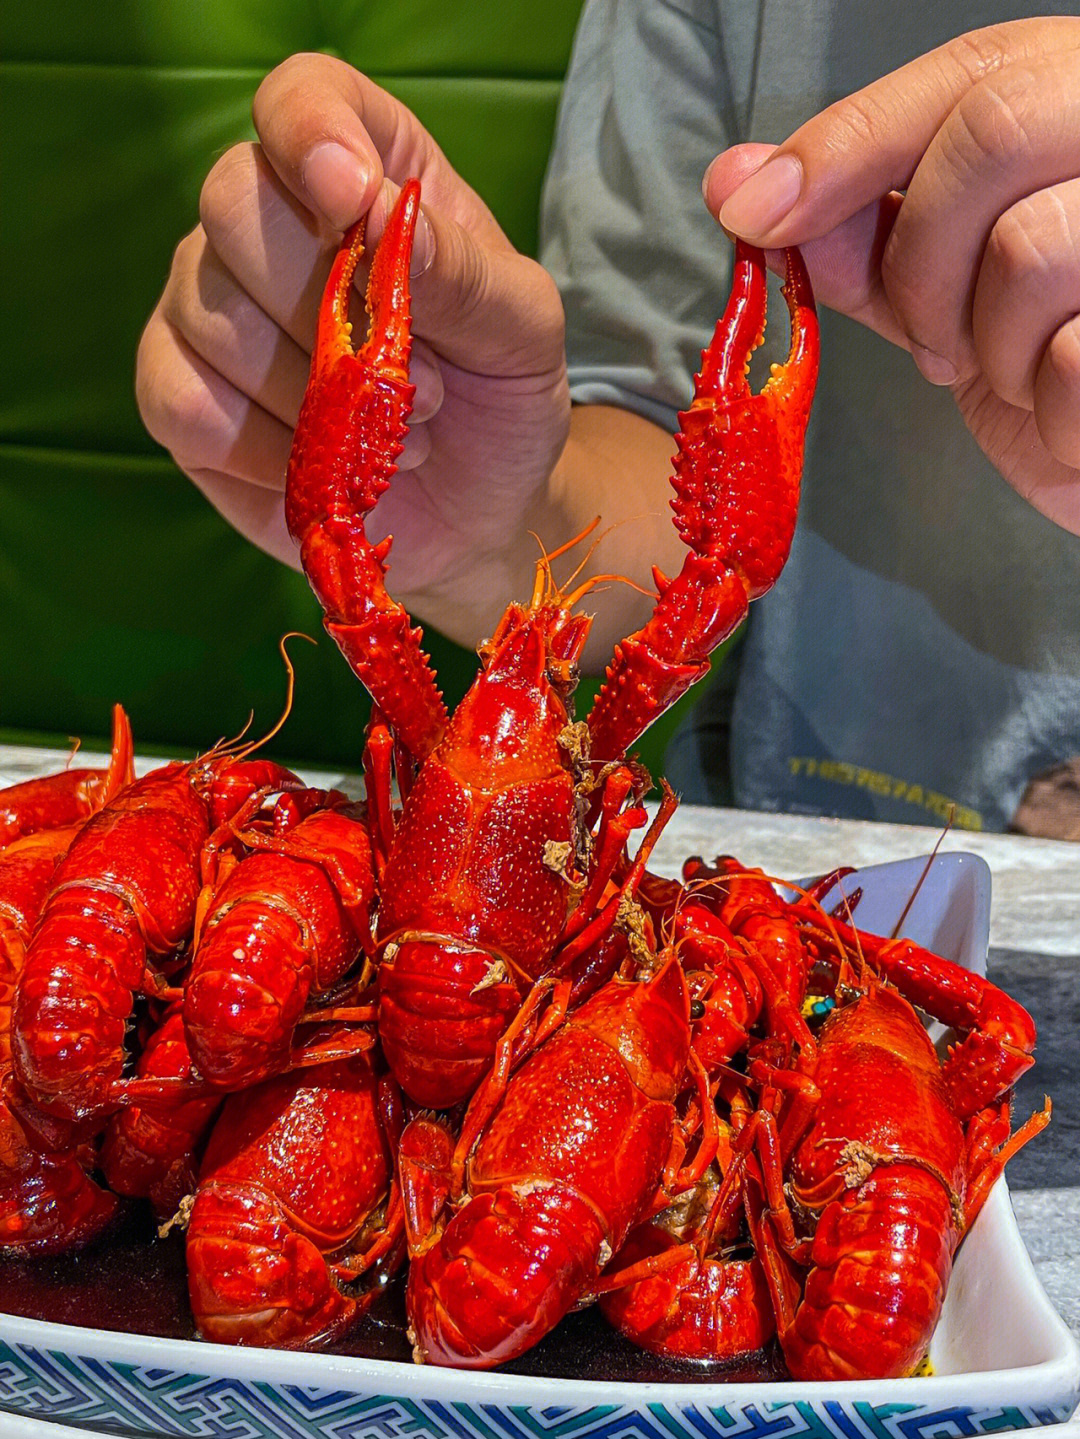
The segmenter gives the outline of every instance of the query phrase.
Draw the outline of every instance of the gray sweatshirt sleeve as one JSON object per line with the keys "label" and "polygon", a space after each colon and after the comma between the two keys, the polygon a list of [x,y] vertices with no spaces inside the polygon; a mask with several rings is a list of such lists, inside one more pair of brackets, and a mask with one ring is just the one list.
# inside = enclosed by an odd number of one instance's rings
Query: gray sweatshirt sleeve
{"label": "gray sweatshirt sleeve", "polygon": [[701,180],[708,162],[731,141],[731,97],[724,93],[725,75],[714,5],[675,5],[663,0],[588,0],[582,16],[560,112],[542,203],[542,261],[557,281],[566,307],[569,372],[573,399],[579,403],[606,403],[628,408],[672,430],[676,411],[686,406],[702,351],[727,294],[732,248],[701,200]]}

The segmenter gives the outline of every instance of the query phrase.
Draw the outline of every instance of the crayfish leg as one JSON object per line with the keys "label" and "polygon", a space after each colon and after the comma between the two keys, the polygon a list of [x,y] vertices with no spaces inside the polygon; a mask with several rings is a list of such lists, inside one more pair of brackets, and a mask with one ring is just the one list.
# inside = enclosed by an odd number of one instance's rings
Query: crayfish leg
{"label": "crayfish leg", "polygon": [[435,1242],[445,1225],[451,1187],[451,1171],[455,1140],[446,1123],[423,1114],[413,1119],[404,1129],[397,1153],[399,1180],[404,1208],[405,1226],[410,1258],[422,1254]]}
{"label": "crayfish leg", "polygon": [[1052,1108],[1051,1100],[1046,1096],[1043,1109],[1034,1113],[1016,1132],[1011,1132],[1010,1110],[1011,1095],[989,1107],[971,1121],[967,1133],[969,1171],[964,1207],[965,1233],[981,1210],[993,1186],[1015,1154],[1050,1123]]}
{"label": "crayfish leg", "polygon": [[955,1112],[964,1122],[1009,1091],[1034,1063],[1036,1028],[1031,1016],[1021,1004],[986,977],[969,971],[906,938],[890,939],[862,931],[833,917],[826,928],[811,912],[809,926],[825,957],[835,964],[846,947],[863,954],[872,967],[895,986],[913,1004],[943,1024],[957,1030],[960,1037],[950,1047],[942,1068]]}

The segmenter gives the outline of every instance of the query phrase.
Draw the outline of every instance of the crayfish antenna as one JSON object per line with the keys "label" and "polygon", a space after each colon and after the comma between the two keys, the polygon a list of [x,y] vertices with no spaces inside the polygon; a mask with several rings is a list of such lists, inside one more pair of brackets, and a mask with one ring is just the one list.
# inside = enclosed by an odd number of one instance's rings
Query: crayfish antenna
{"label": "crayfish antenna", "polygon": [[[922,871],[889,937],[893,940],[900,935],[905,921],[915,900],[927,878],[943,842],[951,827],[955,811],[954,807],[950,806],[947,820],[931,852],[927,858]],[[849,915],[849,923],[853,923]]]}

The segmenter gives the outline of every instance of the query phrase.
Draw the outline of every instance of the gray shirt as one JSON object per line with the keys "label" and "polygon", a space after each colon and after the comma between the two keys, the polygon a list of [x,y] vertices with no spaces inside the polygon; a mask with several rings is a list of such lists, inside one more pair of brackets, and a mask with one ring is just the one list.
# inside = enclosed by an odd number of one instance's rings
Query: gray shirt
{"label": "gray shirt", "polygon": [[[788,565],[773,591],[755,604],[740,652],[708,690],[668,749],[667,774],[688,801],[938,824],[955,804],[957,825],[992,829],[1007,826],[1031,776],[1080,750],[1080,540],[1051,524],[1016,495],[978,450],[948,394],[923,382],[909,356],[847,319],[823,312],[821,377],[808,442],[799,525]],[[566,305],[571,384],[575,402],[627,406],[669,429],[688,400],[701,353],[728,291],[732,249],[700,201],[701,174],[717,151],[745,139],[778,141],[826,105],[967,29],[1025,13],[1005,3],[898,4],[888,0],[588,0],[577,37],[543,199],[543,259],[559,284]],[[788,341],[785,307],[774,297],[766,359],[783,359]]]}

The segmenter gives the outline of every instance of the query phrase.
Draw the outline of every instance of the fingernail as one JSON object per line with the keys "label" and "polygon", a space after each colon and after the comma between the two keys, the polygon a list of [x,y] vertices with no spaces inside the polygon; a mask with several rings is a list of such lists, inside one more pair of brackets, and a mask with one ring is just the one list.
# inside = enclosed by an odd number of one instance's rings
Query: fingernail
{"label": "fingernail", "polygon": [[301,177],[305,188],[320,213],[335,229],[344,230],[357,219],[361,212],[363,195],[368,183],[368,167],[354,154],[338,142],[324,142],[311,151],[304,164]]}
{"label": "fingernail", "polygon": [[911,348],[912,356],[922,376],[935,386],[948,386],[955,382],[958,377],[958,371],[950,361],[925,347],[913,344]]}
{"label": "fingernail", "polygon": [[[434,260],[435,252],[435,243],[434,234],[422,208],[419,211],[414,237],[410,271],[410,278],[415,279],[427,272]],[[378,231],[381,235],[381,229],[389,215],[401,192],[401,186],[388,178],[384,178],[381,189],[384,211]]]}
{"label": "fingernail", "polygon": [[707,204],[708,198],[709,180],[716,162],[715,158],[709,165],[703,175],[701,185],[702,195]]}
{"label": "fingernail", "polygon": [[418,217],[414,240],[410,278],[415,279],[426,273],[432,266],[435,256],[435,237],[431,226],[421,207]]}
{"label": "fingernail", "polygon": [[762,238],[784,218],[796,204],[802,188],[803,174],[801,163],[795,155],[783,154],[767,161],[758,171],[745,180],[721,207],[718,218],[724,228],[751,241]]}

